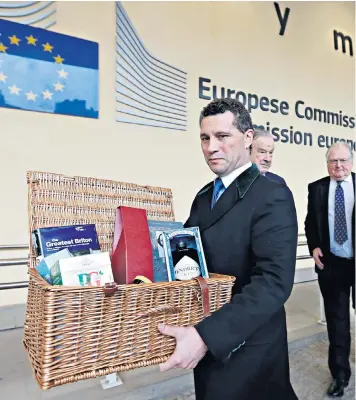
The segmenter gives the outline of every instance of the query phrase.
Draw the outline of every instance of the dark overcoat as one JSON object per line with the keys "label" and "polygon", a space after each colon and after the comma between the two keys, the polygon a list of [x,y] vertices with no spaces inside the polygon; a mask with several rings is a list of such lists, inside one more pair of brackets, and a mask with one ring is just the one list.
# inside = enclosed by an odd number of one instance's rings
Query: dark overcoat
{"label": "dark overcoat", "polygon": [[[328,203],[329,195],[330,177],[327,176],[309,184],[308,187],[308,210],[305,222],[305,232],[310,255],[312,255],[315,248],[321,248],[323,255],[322,261],[325,267],[323,271],[316,267],[315,266],[315,271],[321,275],[330,273],[330,268],[332,268],[330,260],[331,256],[330,247],[329,220],[328,215]],[[352,232],[355,233],[355,206],[354,204],[352,218]],[[353,233],[352,240],[353,251],[355,255],[355,236]],[[351,172],[354,189],[355,191],[355,173]]]}
{"label": "dark overcoat", "polygon": [[198,226],[200,229],[208,270],[212,272],[231,275],[236,277],[231,303],[227,304],[198,324],[196,328],[208,348],[208,352],[194,370],[196,400],[297,400],[290,382],[285,311],[284,305],[290,294],[293,286],[296,260],[297,232],[297,217],[292,193],[286,185],[274,182],[261,175],[254,163],[229,186],[211,210],[211,202],[213,191],[213,181],[199,191],[193,202],[190,215],[185,227]]}

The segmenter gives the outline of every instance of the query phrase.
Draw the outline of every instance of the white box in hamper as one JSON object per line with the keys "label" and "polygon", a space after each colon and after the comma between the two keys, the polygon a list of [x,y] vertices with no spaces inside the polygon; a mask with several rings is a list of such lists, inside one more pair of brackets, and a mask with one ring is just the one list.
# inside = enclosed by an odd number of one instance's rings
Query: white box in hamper
{"label": "white box in hamper", "polygon": [[100,253],[97,253],[62,259],[57,261],[51,269],[51,276],[53,285],[74,286],[104,286],[106,283],[113,282],[113,277],[110,257],[108,252],[104,252]]}

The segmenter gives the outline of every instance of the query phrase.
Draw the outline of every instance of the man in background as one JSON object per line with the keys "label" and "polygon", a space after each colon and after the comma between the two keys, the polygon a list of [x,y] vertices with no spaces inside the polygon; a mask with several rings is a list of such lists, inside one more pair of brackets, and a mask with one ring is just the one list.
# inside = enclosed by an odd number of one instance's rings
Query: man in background
{"label": "man in background", "polygon": [[255,129],[254,134],[251,151],[251,161],[257,165],[262,175],[266,176],[269,179],[278,183],[287,184],[283,178],[276,174],[269,172],[269,170],[271,167],[273,155],[275,147],[273,136],[268,132],[264,130],[260,129]]}
{"label": "man in background", "polygon": [[352,287],[352,295],[353,307],[355,308],[355,200],[355,174],[351,172],[353,163],[353,152],[347,144],[339,142],[332,145],[328,150],[326,156],[328,176],[309,184],[308,189],[308,209],[305,224],[305,229],[309,250],[315,261],[320,289],[323,297],[329,341],[329,352],[328,363],[333,380],[328,389],[327,394],[332,397],[341,397],[344,393],[344,388],[348,385],[351,373],[349,361],[350,349],[350,291]]}
{"label": "man in background", "polygon": [[250,160],[250,148],[254,133],[251,118],[245,107],[235,99],[215,99],[202,110],[200,118],[200,132],[201,148],[205,159],[215,178],[198,192],[193,202],[186,227],[199,226],[208,272],[230,275],[236,277],[231,301],[193,327],[159,326],[161,333],[175,337],[177,346],[171,357],[160,366],[162,371],[174,368],[194,368],[196,400],[298,400],[290,383],[286,322],[284,305],[290,295],[293,286],[296,260],[297,230],[297,217],[292,193],[286,185],[278,184],[262,177],[257,167]]}

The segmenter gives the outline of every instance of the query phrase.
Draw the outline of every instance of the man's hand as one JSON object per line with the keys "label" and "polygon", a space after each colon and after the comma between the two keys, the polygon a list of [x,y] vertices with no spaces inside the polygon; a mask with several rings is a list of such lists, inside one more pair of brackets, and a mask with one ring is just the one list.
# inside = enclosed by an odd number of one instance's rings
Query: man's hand
{"label": "man's hand", "polygon": [[158,328],[162,334],[174,337],[176,340],[176,347],[174,352],[170,358],[164,363],[160,365],[160,371],[163,372],[173,368],[177,368],[190,369],[195,368],[198,363],[204,356],[207,351],[207,347],[194,327],[178,327],[159,324]]}
{"label": "man's hand", "polygon": [[313,257],[316,264],[319,269],[322,270],[324,269],[324,265],[323,264],[320,260],[320,257],[323,257],[323,254],[320,248],[315,248],[313,251]]}

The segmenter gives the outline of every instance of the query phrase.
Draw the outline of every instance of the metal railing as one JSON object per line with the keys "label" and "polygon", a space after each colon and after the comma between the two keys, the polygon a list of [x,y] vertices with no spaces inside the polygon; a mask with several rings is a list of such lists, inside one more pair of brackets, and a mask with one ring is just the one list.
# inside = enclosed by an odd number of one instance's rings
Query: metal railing
{"label": "metal railing", "polygon": [[0,286],[0,290],[16,289],[27,288],[28,288],[28,281],[20,281],[22,282],[16,281],[18,282],[13,282],[1,283]]}
{"label": "metal railing", "polygon": [[[28,258],[19,258],[1,259],[0,257],[0,267],[19,266],[23,266],[28,264]],[[0,290],[19,289],[28,288],[28,281],[20,281],[18,282],[12,282],[0,283]],[[0,245],[0,250],[22,250],[30,248],[28,245],[24,245],[20,244],[21,245]],[[301,255],[297,256],[297,260],[304,260],[309,259],[312,257],[309,255]],[[306,241],[298,242],[297,246],[304,246],[308,243]],[[304,236],[303,234],[299,234],[298,237]]]}
{"label": "metal railing", "polygon": [[13,258],[9,259],[0,259],[0,267],[16,266],[25,265],[27,264],[28,260],[27,258]]}
{"label": "metal railing", "polygon": [[19,250],[28,249],[29,247],[29,246],[24,244],[21,244],[17,245],[0,245],[0,250]]}
{"label": "metal railing", "polygon": [[[1,259],[0,257],[0,267],[1,267],[15,266],[26,265],[28,261],[28,258],[19,258]],[[24,244],[21,244],[17,245],[0,245],[0,251],[5,250],[22,250],[29,249],[29,246]]]}
{"label": "metal railing", "polygon": [[[17,258],[1,259],[0,257],[0,267],[19,266],[23,266],[28,264],[28,258]],[[0,290],[19,289],[28,288],[28,281],[18,281],[16,282],[10,282],[0,283]],[[7,250],[28,250],[30,246],[23,244],[9,245],[0,245],[0,251]]]}

